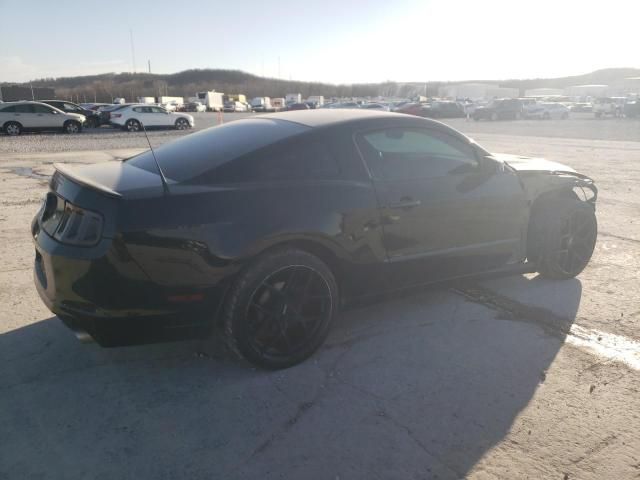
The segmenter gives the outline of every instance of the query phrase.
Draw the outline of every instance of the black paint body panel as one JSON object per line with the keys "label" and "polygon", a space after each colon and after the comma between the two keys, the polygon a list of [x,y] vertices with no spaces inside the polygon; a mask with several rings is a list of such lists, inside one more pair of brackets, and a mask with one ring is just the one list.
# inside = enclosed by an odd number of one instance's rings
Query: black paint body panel
{"label": "black paint body panel", "polygon": [[[51,191],[79,208],[98,212],[105,218],[101,241],[92,248],[61,244],[41,229],[39,212],[32,225],[36,251],[35,283],[43,302],[72,328],[86,330],[103,346],[170,340],[206,334],[215,322],[226,291],[237,273],[263,251],[291,242],[320,256],[335,271],[343,300],[412,285],[487,271],[524,261],[524,241],[532,197],[517,173],[477,148],[481,169],[433,184],[384,185],[372,178],[352,137],[359,131],[389,125],[442,129],[469,142],[464,136],[437,122],[400,114],[340,113],[337,118],[321,120],[331,113],[312,116],[319,111],[264,116],[308,125],[309,130],[277,141],[277,148],[286,148],[289,142],[312,141],[315,135],[331,138],[340,146],[341,177],[332,179],[296,180],[218,184],[169,180],[169,194],[164,194],[160,175],[118,161],[58,171],[51,180]],[[405,189],[420,197],[423,204],[416,210],[389,210],[388,203]],[[189,156],[188,137],[182,155]],[[303,119],[312,118],[310,126]]]}

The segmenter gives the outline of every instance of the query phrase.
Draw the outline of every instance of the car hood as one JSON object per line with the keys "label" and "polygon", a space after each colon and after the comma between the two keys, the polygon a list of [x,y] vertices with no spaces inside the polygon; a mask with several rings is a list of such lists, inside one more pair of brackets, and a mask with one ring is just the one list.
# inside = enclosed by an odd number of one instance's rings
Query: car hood
{"label": "car hood", "polygon": [[84,122],[86,119],[85,115],[72,113],[65,113],[65,115],[71,119],[77,120],[81,122]]}
{"label": "car hood", "polygon": [[507,164],[519,172],[556,172],[577,173],[574,169],[566,165],[541,158],[535,157],[531,157],[509,154],[496,153],[491,156],[499,161]]}

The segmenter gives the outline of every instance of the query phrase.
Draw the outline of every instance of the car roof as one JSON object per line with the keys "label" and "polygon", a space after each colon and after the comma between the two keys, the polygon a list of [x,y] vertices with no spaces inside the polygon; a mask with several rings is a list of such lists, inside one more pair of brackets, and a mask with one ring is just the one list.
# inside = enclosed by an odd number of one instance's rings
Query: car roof
{"label": "car roof", "polygon": [[34,101],[24,100],[20,100],[18,101],[11,101],[3,102],[3,105],[16,104],[41,104],[45,101]]}
{"label": "car roof", "polygon": [[288,121],[304,125],[308,127],[315,128],[323,127],[338,124],[351,123],[378,118],[396,118],[405,119],[408,117],[403,114],[363,109],[316,109],[312,110],[302,110],[269,114],[253,118],[258,118]]}

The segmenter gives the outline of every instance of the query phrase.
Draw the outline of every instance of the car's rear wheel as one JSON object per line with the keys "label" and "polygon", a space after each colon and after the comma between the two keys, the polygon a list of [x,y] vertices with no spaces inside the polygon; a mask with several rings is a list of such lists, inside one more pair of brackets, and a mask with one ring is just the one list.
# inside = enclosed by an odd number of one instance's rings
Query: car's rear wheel
{"label": "car's rear wheel", "polygon": [[81,125],[80,123],[76,121],[71,120],[66,122],[65,123],[63,127],[63,131],[68,134],[75,134],[80,132],[81,130]]}
{"label": "car's rear wheel", "polygon": [[7,135],[16,136],[21,134],[22,132],[22,127],[20,123],[16,122],[6,122],[3,128],[4,130]]}
{"label": "car's rear wheel", "polygon": [[130,132],[137,132],[141,130],[141,126],[140,122],[134,119],[129,119],[125,124],[125,129]]}
{"label": "car's rear wheel", "polygon": [[179,118],[175,123],[175,128],[178,130],[185,130],[189,128],[190,127],[189,123],[186,119],[182,118]]}
{"label": "car's rear wheel", "polygon": [[256,366],[272,369],[287,368],[303,361],[311,355],[321,346],[329,332],[332,321],[338,306],[338,290],[334,276],[326,264],[317,257],[303,250],[288,248],[265,253],[241,273],[228,294],[224,308],[224,321],[225,333],[231,349]]}
{"label": "car's rear wheel", "polygon": [[565,198],[547,202],[538,207],[534,213],[530,223],[528,242],[528,259],[535,262],[538,272],[543,276],[550,278],[563,279],[575,277],[582,272],[589,262],[594,251],[597,235],[597,222],[593,205],[575,198]]}

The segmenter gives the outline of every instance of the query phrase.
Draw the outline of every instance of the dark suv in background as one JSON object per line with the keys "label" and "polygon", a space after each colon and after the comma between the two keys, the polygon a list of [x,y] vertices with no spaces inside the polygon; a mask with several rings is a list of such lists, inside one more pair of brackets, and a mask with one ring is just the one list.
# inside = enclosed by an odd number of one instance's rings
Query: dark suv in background
{"label": "dark suv in background", "polygon": [[429,105],[422,108],[422,116],[429,118],[458,118],[466,116],[463,109],[457,102],[447,101],[438,101],[432,103]]}
{"label": "dark suv in background", "polygon": [[71,113],[84,115],[86,118],[84,125],[85,128],[95,128],[100,126],[99,117],[97,112],[82,107],[74,103],[61,100],[41,100],[40,102],[54,107],[66,113]]}
{"label": "dark suv in background", "polygon": [[473,114],[473,119],[477,121],[482,119],[493,120],[511,120],[520,119],[522,115],[523,106],[521,101],[517,99],[494,99],[489,105],[477,108]]}

